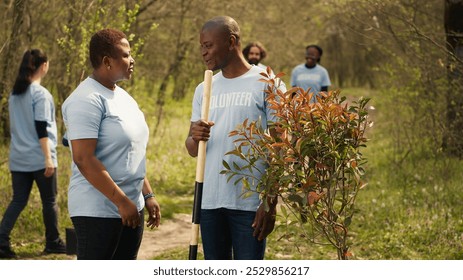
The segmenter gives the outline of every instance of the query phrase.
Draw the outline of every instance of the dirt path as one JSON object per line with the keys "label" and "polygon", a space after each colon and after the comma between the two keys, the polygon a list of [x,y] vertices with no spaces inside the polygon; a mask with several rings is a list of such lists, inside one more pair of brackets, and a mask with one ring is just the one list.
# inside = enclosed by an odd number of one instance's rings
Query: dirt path
{"label": "dirt path", "polygon": [[176,214],[173,219],[162,222],[159,228],[151,230],[149,229],[145,229],[142,242],[138,256],[138,260],[149,260],[158,255],[166,251],[180,247],[185,249],[185,256],[188,256],[191,227],[191,214]]}

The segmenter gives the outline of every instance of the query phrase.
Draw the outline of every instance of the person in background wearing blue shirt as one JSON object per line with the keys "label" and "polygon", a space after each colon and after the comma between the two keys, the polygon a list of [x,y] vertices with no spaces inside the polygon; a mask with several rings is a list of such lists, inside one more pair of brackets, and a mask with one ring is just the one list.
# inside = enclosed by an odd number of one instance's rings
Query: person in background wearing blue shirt
{"label": "person in background wearing blue shirt", "polygon": [[41,49],[34,49],[25,51],[13,89],[8,101],[9,109],[11,141],[9,155],[9,167],[12,176],[13,198],[5,212],[0,227],[0,258],[15,258],[16,256],[10,245],[10,234],[20,214],[27,204],[35,180],[42,202],[42,209],[46,241],[44,253],[66,253],[66,247],[60,236],[58,226],[58,211],[56,202],[57,188],[56,170],[57,166],[57,132],[54,99],[47,89],[40,84],[43,77],[47,74],[49,67],[47,55]]}
{"label": "person in background wearing blue shirt", "polygon": [[321,47],[317,45],[310,45],[306,47],[306,55],[305,53],[306,63],[298,65],[292,70],[291,79],[290,83],[292,87],[302,87],[306,92],[309,88],[314,94],[310,102],[316,102],[316,96],[322,91],[328,91],[328,87],[331,85],[330,78],[328,72],[324,67],[319,64],[323,53],[323,51]]}
{"label": "person in background wearing blue shirt", "polygon": [[147,208],[148,214],[147,227],[159,227],[161,216],[160,207],[155,198],[146,174],[146,151],[149,135],[149,130],[143,113],[139,108],[137,102],[123,89],[118,86],[117,82],[131,78],[134,68],[134,64],[129,43],[124,33],[114,29],[103,29],[94,34],[90,40],[89,49],[90,60],[93,68],[93,73],[81,83],[64,102],[62,108],[63,118],[66,128],[66,134],[72,154],[72,173],[68,193],[68,210],[75,229],[77,240],[77,259],[82,260],[100,260],[105,259],[136,260],[143,235],[144,215],[143,209]]}

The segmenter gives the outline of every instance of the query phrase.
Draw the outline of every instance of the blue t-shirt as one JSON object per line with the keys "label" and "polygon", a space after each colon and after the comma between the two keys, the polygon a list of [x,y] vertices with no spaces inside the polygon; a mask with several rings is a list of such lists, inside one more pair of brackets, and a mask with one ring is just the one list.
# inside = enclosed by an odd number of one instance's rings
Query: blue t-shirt
{"label": "blue t-shirt", "polygon": [[30,172],[40,170],[45,168],[45,159],[36,130],[35,121],[42,121],[47,122],[47,130],[52,160],[55,166],[57,166],[57,153],[56,149],[57,143],[57,131],[55,115],[55,108],[53,98],[47,89],[36,83],[32,83],[23,94],[16,95],[10,94],[9,99],[9,108],[10,128],[11,138],[9,154],[9,167],[11,171],[26,172]]}
{"label": "blue t-shirt", "polygon": [[309,91],[315,93],[312,99],[312,103],[316,101],[315,96],[320,92],[322,87],[327,87],[331,85],[331,84],[328,72],[325,68],[318,64],[312,68],[306,68],[305,64],[301,64],[297,66],[292,70],[291,79],[291,86],[296,87],[300,87],[305,90],[312,89]]}
{"label": "blue t-shirt", "polygon": [[[242,167],[247,163],[234,155],[224,155],[236,147],[233,142],[236,137],[231,137],[227,135],[246,119],[252,121],[261,120],[263,128],[267,128],[267,122],[276,120],[271,109],[267,106],[265,90],[267,85],[259,80],[263,77],[259,74],[263,69],[254,65],[248,72],[237,78],[227,79],[219,72],[213,77],[209,116],[209,120],[215,123],[211,130],[211,134],[207,144],[205,171],[203,186],[202,209],[213,209],[222,208],[250,211],[256,211],[260,203],[258,194],[254,192],[249,198],[242,198],[243,190],[241,184],[234,185],[235,179],[227,182],[228,175],[219,173],[224,169],[222,162],[224,160],[230,164],[234,161]],[[191,122],[201,119],[201,109],[203,89],[203,82],[196,88],[193,100],[193,106]],[[262,162],[258,167],[262,170],[266,170]],[[259,179],[259,174],[255,174]]]}
{"label": "blue t-shirt", "polygon": [[[113,92],[91,78],[86,78],[66,100],[62,107],[63,119],[66,126],[67,139],[71,140],[82,139],[97,139],[95,154],[105,167],[114,181],[135,204],[140,212],[144,206],[144,201],[141,193],[146,171],[145,162],[149,131],[143,114],[135,100],[124,90],[117,86]],[[116,218],[120,217],[117,207],[91,184],[87,180],[80,172],[76,165],[72,162],[72,174],[68,194],[68,207],[70,216],[84,216],[110,218]]]}

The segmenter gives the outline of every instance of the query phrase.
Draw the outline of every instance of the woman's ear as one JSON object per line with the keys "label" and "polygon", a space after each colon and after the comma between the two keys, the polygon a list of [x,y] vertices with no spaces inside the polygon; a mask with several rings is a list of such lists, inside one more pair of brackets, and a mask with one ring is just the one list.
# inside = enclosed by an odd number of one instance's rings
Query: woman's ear
{"label": "woman's ear", "polygon": [[49,67],[49,62],[47,61],[41,64],[39,69],[42,74],[41,73],[42,77],[46,75],[48,71]]}

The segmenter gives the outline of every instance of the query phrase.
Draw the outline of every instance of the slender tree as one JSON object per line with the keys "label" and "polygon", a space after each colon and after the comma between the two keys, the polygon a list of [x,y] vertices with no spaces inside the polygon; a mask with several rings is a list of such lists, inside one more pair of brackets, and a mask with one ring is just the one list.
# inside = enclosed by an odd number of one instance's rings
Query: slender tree
{"label": "slender tree", "polygon": [[9,85],[8,81],[11,81],[15,71],[10,71],[10,70],[14,64],[13,62],[17,57],[14,55],[20,44],[20,36],[21,27],[23,23],[24,13],[27,2],[27,0],[15,0],[13,8],[13,21],[10,34],[5,44],[5,51],[1,74],[0,83],[0,127],[2,134],[3,138],[8,138],[9,136],[8,117],[7,104]]}

